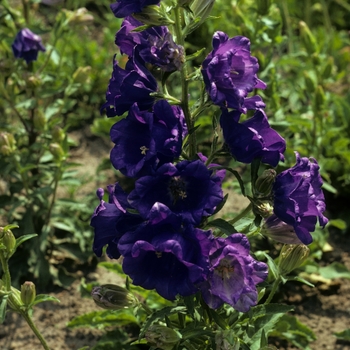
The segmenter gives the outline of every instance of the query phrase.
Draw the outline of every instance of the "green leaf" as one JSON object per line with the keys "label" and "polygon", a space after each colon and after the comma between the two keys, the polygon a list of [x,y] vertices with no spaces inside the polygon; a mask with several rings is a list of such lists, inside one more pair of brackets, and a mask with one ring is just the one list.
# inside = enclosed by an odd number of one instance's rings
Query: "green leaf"
{"label": "green leaf", "polygon": [[350,271],[342,264],[337,262],[333,262],[333,263],[325,267],[323,267],[319,268],[319,274],[323,277],[329,279],[341,278],[345,278],[350,279]]}
{"label": "green leaf", "polygon": [[206,226],[205,225],[205,229],[212,227],[218,228],[220,231],[228,235],[233,234],[231,233],[236,233],[239,231],[236,231],[235,227],[226,221],[220,218],[208,222]]}
{"label": "green leaf", "polygon": [[345,230],[347,227],[346,222],[344,220],[340,219],[333,219],[335,220],[331,220],[328,222],[328,226],[333,226],[341,230]]}
{"label": "green leaf", "polygon": [[1,297],[0,302],[0,323],[1,325],[4,321],[6,316],[7,305],[8,295],[5,295]]}
{"label": "green leaf", "polygon": [[37,304],[44,302],[51,301],[56,302],[60,302],[60,300],[55,297],[49,295],[43,294],[38,294],[32,304],[30,305],[31,307]]}
{"label": "green leaf", "polygon": [[350,328],[348,329],[347,329],[343,331],[334,333],[334,334],[338,339],[346,341],[350,341]]}
{"label": "green leaf", "polygon": [[113,272],[117,274],[122,276],[126,276],[123,271],[122,269],[122,265],[118,263],[108,262],[101,262],[97,265],[106,268],[108,271]]}
{"label": "green leaf", "polygon": [[123,310],[112,310],[94,311],[74,318],[66,325],[71,328],[76,327],[84,327],[99,328],[99,329],[112,326],[117,327],[133,324],[138,324],[136,317],[132,314],[132,310],[127,309]]}
{"label": "green leaf", "polygon": [[28,235],[24,235],[16,239],[16,242],[15,249],[24,242],[28,240],[37,236],[39,235],[36,234],[26,234]]}

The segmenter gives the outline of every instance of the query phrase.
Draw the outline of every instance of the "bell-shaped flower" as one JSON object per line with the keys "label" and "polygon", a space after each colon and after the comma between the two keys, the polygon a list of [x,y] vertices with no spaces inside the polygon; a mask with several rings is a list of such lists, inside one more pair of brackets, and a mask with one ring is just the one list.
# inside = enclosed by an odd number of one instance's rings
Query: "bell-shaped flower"
{"label": "bell-shaped flower", "polygon": [[274,201],[273,205],[275,214],[280,220],[293,227],[299,239],[303,244],[307,245],[312,242],[312,237],[310,233],[315,230],[315,226],[318,220],[322,228],[327,224],[328,220],[323,214],[326,208],[324,195],[321,187],[323,183],[319,171],[319,167],[317,161],[312,158],[301,157],[296,151],[296,164],[291,168],[284,171],[277,175],[272,190]]}
{"label": "bell-shaped flower", "polygon": [[206,281],[200,284],[200,288],[204,300],[211,308],[216,309],[225,303],[230,305],[237,310],[243,312],[247,312],[253,306],[257,304],[258,296],[256,285],[266,279],[268,272],[268,268],[265,263],[257,261],[249,254],[250,246],[249,242],[246,236],[240,233],[230,235],[227,239],[217,238],[213,240],[209,255],[209,272]]}
{"label": "bell-shaped flower", "polygon": [[12,49],[15,57],[18,58],[23,58],[28,63],[37,60],[38,52],[41,51],[45,52],[46,50],[42,43],[42,40],[40,36],[35,34],[27,28],[23,28],[25,29],[20,30],[17,35],[12,45]]}
{"label": "bell-shaped flower", "polygon": [[207,168],[200,159],[195,161],[182,161],[175,165],[171,163],[167,163],[158,168],[153,175],[145,176],[138,179],[135,183],[135,188],[128,197],[128,199],[132,206],[137,209],[143,218],[147,218],[149,212],[153,205],[157,202],[164,204],[173,212],[182,216],[183,220],[192,224],[199,224],[203,216],[207,216],[212,215],[217,205],[223,200],[223,195],[220,180],[215,173]]}
{"label": "bell-shaped flower", "polygon": [[183,225],[182,218],[174,214],[164,205],[157,202],[150,211],[148,220],[135,229],[124,234],[119,241],[118,247],[123,257],[123,271],[133,279],[133,284],[138,285],[146,289],[155,289],[163,297],[173,301],[177,295],[185,296],[193,294],[198,290],[195,284],[204,280],[207,271],[211,232],[201,230],[190,225]]}
{"label": "bell-shaped flower", "polygon": [[231,153],[236,160],[245,163],[250,163],[255,159],[259,158],[262,162],[270,165],[274,167],[277,166],[278,162],[284,160],[283,154],[286,148],[285,140],[273,129],[269,125],[265,112],[261,109],[257,109],[253,117],[240,123],[239,122],[241,113],[234,110],[228,113],[227,109],[223,109],[220,119],[220,123],[222,128],[225,141],[229,148]]}
{"label": "bell-shaped flower", "polygon": [[102,105],[101,111],[106,110],[107,117],[119,116],[130,109],[133,104],[137,103],[140,110],[146,110],[152,107],[155,100],[150,94],[157,91],[158,88],[156,80],[152,75],[145,67],[137,52],[135,52],[133,56],[129,58],[129,60],[126,65],[125,70],[119,67],[117,62],[114,57],[113,64],[113,71],[106,94],[106,103]]}
{"label": "bell-shaped flower", "polygon": [[134,29],[142,25],[143,24],[131,16],[124,19],[121,28],[117,33],[115,42],[119,47],[121,52],[127,54],[129,57],[133,55],[133,50],[137,51],[144,62],[149,63],[165,71],[170,72],[180,70],[184,61],[184,48],[174,42],[171,34],[166,26],[154,26],[143,31],[139,32],[133,32]]}
{"label": "bell-shaped flower", "polygon": [[250,47],[250,42],[248,38],[241,36],[230,38],[224,32],[218,31],[214,33],[212,44],[213,49],[205,59],[202,64],[202,73],[207,92],[214,104],[218,105],[225,108],[233,108],[245,113],[247,109],[253,108],[254,109],[258,106],[262,106],[260,97],[252,99],[254,100],[249,100],[245,103],[248,93],[258,88],[262,89],[266,88],[266,84],[257,78],[257,73],[259,68],[258,61],[255,57],[251,56]]}
{"label": "bell-shaped flower", "polygon": [[138,13],[141,12],[144,7],[152,5],[156,5],[159,4],[160,0],[118,0],[117,2],[110,5],[110,7],[115,17],[120,18],[126,17],[134,13]]}

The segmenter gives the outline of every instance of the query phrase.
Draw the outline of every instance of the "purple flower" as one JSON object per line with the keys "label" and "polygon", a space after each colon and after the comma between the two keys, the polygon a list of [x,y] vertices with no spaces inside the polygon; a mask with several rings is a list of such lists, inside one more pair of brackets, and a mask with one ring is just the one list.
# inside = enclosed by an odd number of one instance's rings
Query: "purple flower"
{"label": "purple flower", "polygon": [[284,160],[283,154],[286,148],[285,140],[274,130],[270,127],[265,113],[262,109],[258,109],[255,113],[253,117],[239,124],[239,120],[241,113],[235,110],[230,112],[224,109],[220,119],[220,123],[223,130],[223,134],[225,141],[229,148],[231,153],[236,160],[245,163],[251,163],[255,158],[260,158],[263,163],[269,164],[274,167],[277,166],[278,162]]}
{"label": "purple flower", "polygon": [[25,29],[20,30],[17,35],[12,45],[12,49],[15,57],[18,58],[24,58],[27,64],[31,62],[36,60],[38,55],[39,50],[45,52],[46,50],[41,41],[41,37],[35,34],[27,28],[23,28]]}
{"label": "purple flower", "polygon": [[133,50],[138,51],[140,56],[144,61],[160,68],[164,71],[170,72],[180,70],[182,65],[184,62],[184,47],[175,44],[171,34],[166,26],[155,26],[140,32],[132,32],[132,30],[142,25],[143,24],[130,16],[124,19],[121,29],[117,32],[115,43],[119,46],[121,53],[126,53],[129,57],[133,55]]}
{"label": "purple flower", "polygon": [[106,252],[109,257],[116,259],[120,257],[120,253],[117,246],[120,238],[126,231],[131,230],[140,224],[144,220],[138,215],[129,213],[126,209],[129,205],[127,202],[127,195],[117,183],[113,186],[108,186],[109,194],[109,201],[107,204],[102,198],[104,193],[103,189],[97,189],[97,195],[100,199],[100,203],[96,208],[92,217],[90,225],[94,228],[94,234],[93,251],[99,258],[102,254],[102,248],[108,244],[108,247]]}
{"label": "purple flower", "polygon": [[291,168],[284,171],[276,177],[272,190],[274,197],[274,213],[280,220],[293,227],[299,239],[303,244],[307,245],[312,242],[312,237],[309,233],[314,231],[318,219],[321,226],[324,227],[329,220],[322,214],[325,210],[325,200],[323,192],[321,188],[323,183],[319,171],[319,166],[315,159],[304,157],[302,159],[296,151],[296,165]]}
{"label": "purple flower", "polygon": [[257,304],[258,291],[257,293],[256,285],[266,279],[268,272],[267,265],[252,258],[249,253],[250,247],[249,242],[245,235],[238,233],[230,236],[225,239],[221,238],[217,238],[213,240],[209,255],[209,272],[206,281],[200,284],[203,298],[210,308],[216,309],[225,303],[230,305],[237,310],[242,312],[246,312],[253,306]]}
{"label": "purple flower", "polygon": [[134,13],[136,13],[141,12],[144,7],[151,5],[155,5],[159,4],[160,0],[118,0],[117,2],[110,5],[110,7],[112,11],[116,17],[121,18],[126,17]]}
{"label": "purple flower", "polygon": [[248,108],[255,108],[257,101],[260,108],[262,101],[257,98],[246,102],[247,94],[257,88],[266,89],[266,84],[257,78],[258,67],[259,69],[258,61],[255,57],[251,56],[250,49],[250,42],[248,38],[240,36],[230,38],[224,33],[219,31],[214,33],[213,40],[213,49],[205,59],[202,65],[202,73],[207,92],[214,104],[227,108],[233,108],[245,113]]}
{"label": "purple flower", "polygon": [[152,107],[155,99],[149,94],[157,91],[157,84],[156,80],[144,66],[137,52],[136,51],[126,64],[125,70],[119,67],[117,61],[113,58],[113,71],[106,94],[106,98],[107,102],[101,107],[101,111],[105,109],[108,117],[112,117],[117,115],[121,115],[125,112],[129,110],[134,103],[137,103],[140,110],[146,110]]}
{"label": "purple flower", "polygon": [[119,242],[118,247],[123,256],[123,271],[133,279],[133,284],[141,286],[146,289],[154,289],[166,299],[173,300],[177,294],[184,296],[191,295],[197,291],[195,284],[203,281],[207,273],[208,255],[210,244],[210,231],[203,231],[190,225],[183,226],[181,218],[172,213],[166,206],[156,203],[151,209],[148,221],[138,226],[136,230],[131,231],[123,235]]}
{"label": "purple flower", "polygon": [[203,216],[208,216],[212,214],[217,206],[223,199],[223,195],[220,180],[217,175],[207,168],[200,159],[195,161],[182,161],[175,165],[170,163],[166,163],[157,169],[154,175],[146,176],[139,178],[135,183],[135,188],[128,197],[128,199],[132,206],[137,209],[143,218],[147,218],[150,210],[156,202],[162,203],[169,207],[171,211],[182,216],[183,220],[193,224],[199,224]]}
{"label": "purple flower", "polygon": [[115,145],[111,152],[111,161],[114,167],[119,170],[125,175],[129,177],[143,176],[151,173],[152,169],[167,162],[171,162],[180,155],[181,151],[183,137],[186,129],[184,118],[182,111],[179,107],[171,106],[166,100],[162,100],[154,104],[154,112],[140,111],[136,103],[132,106],[127,117],[113,125],[110,132],[111,138]]}

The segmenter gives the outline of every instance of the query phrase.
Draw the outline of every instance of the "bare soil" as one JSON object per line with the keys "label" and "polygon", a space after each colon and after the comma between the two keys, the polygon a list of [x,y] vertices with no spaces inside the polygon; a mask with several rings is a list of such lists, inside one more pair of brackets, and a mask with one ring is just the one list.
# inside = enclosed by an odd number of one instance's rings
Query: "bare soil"
{"label": "bare soil", "polygon": [[[295,305],[295,315],[316,334],[317,340],[310,344],[311,349],[316,350],[322,349],[335,350],[350,350],[350,342],[340,341],[332,334],[350,328],[350,279],[334,280],[331,284],[319,283],[313,288],[297,283],[287,283],[275,297],[274,301]],[[57,289],[49,294],[58,298],[61,303],[49,302],[40,304],[35,308],[34,319],[37,326],[47,341],[51,350],[77,350],[85,346],[93,347],[101,336],[102,331],[91,329],[67,329],[66,324],[74,317],[95,310],[100,310],[90,298],[82,298],[79,291],[80,281],[76,281],[68,290]],[[0,326],[0,350],[16,350],[20,349],[41,350],[42,348],[39,342],[35,337],[26,322],[13,312],[8,312],[5,324]],[[109,145],[88,141],[78,134],[74,136],[80,144],[76,151],[76,155],[81,163],[90,165],[83,168],[84,174],[93,175],[102,157],[108,156]],[[333,249],[325,255],[324,265],[335,261],[341,262],[350,270],[350,234],[333,233],[329,242]],[[99,267],[97,270],[87,275],[87,282],[96,280],[100,283],[115,283],[115,275]],[[286,350],[297,349],[278,339],[271,339],[272,343],[280,350]],[[96,184],[93,184],[94,188],[84,188],[84,192],[94,190]],[[233,200],[232,206],[237,206],[238,200]]]}

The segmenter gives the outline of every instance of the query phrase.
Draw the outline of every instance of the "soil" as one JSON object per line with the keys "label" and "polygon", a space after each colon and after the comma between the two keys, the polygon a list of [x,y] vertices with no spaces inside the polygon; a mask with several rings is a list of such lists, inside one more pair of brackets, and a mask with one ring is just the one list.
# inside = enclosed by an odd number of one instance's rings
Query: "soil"
{"label": "soil", "polygon": [[[333,280],[330,284],[318,282],[315,289],[299,283],[288,282],[276,295],[274,301],[295,305],[295,315],[316,334],[317,340],[309,344],[312,350],[326,349],[333,350],[350,350],[350,342],[340,341],[334,336],[334,332],[339,332],[350,328],[350,280],[346,279]],[[92,329],[70,329],[65,326],[73,317],[95,310],[100,310],[90,298],[82,298],[79,289],[80,281],[76,281],[69,289],[57,289],[49,293],[47,293],[60,299],[60,303],[48,302],[37,305],[34,314],[34,320],[38,328],[42,332],[51,350],[77,350],[85,346],[93,347],[101,336],[103,331]],[[39,342],[23,319],[13,312],[8,312],[5,322],[0,328],[0,350],[16,350],[20,349],[41,350],[42,348]],[[79,162],[90,165],[90,169],[84,168],[84,172],[93,175],[102,157],[108,156],[109,145],[102,144],[98,141],[86,141],[78,134],[73,135],[81,145],[75,153],[79,158]],[[325,254],[323,262],[325,265],[335,261],[341,262],[350,270],[350,234],[333,233],[330,238],[329,243],[334,249]],[[87,275],[87,281],[97,281],[101,283],[116,283],[115,275],[102,268],[97,268],[97,270]],[[280,350],[298,349],[279,339],[270,339],[270,343],[275,345]],[[91,190],[85,187],[84,192]],[[93,184],[94,191],[97,184]],[[233,201],[236,205],[240,201]]]}

